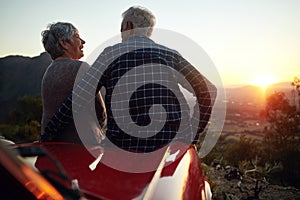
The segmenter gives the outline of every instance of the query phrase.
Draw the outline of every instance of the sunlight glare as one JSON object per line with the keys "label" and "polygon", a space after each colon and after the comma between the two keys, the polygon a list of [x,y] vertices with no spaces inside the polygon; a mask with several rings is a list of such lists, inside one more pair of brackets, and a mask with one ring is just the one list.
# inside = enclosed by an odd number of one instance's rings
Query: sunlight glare
{"label": "sunlight glare", "polygon": [[265,75],[260,75],[256,76],[256,78],[250,83],[257,86],[259,86],[264,89],[265,89],[271,84],[275,83],[276,81],[275,77],[269,74],[263,74]]}

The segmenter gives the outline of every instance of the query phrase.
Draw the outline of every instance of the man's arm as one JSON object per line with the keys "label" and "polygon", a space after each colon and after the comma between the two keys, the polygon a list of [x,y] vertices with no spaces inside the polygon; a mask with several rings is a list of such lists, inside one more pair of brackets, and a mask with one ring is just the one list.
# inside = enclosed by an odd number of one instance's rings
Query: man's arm
{"label": "man's arm", "polygon": [[98,119],[99,125],[100,123],[101,128],[105,127],[107,118],[107,115],[104,101],[102,97],[101,92],[97,92],[99,93],[96,96],[95,103],[95,107],[96,115]]}
{"label": "man's arm", "polygon": [[[205,128],[208,122],[211,115],[212,109],[214,103],[216,98],[217,90],[215,86],[205,77],[193,66],[190,63],[180,56],[179,57],[179,64],[177,70],[178,71],[182,74],[187,81],[188,81],[192,88],[188,87],[185,83],[180,83],[181,85],[189,91],[195,94],[196,96],[197,102],[196,107],[198,103],[199,112],[200,112],[200,120],[198,124],[198,129],[197,134],[194,139],[193,143],[197,143],[198,139],[199,139],[199,135]],[[199,118],[199,116],[193,116],[194,120]],[[197,114],[194,111],[194,115]],[[193,91],[190,90],[193,89]]]}
{"label": "man's arm", "polygon": [[51,119],[48,123],[44,130],[44,131],[41,135],[40,140],[41,142],[50,141],[54,139],[56,135],[60,132],[66,127],[67,127],[69,123],[71,123],[73,119],[72,114],[72,92],[65,100],[57,110]]}

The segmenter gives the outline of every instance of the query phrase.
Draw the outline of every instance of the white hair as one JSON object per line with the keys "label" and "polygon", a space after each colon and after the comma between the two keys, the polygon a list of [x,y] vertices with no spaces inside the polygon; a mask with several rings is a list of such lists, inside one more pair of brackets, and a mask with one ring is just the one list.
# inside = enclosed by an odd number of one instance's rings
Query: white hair
{"label": "white hair", "polygon": [[72,36],[74,32],[76,29],[71,23],[63,22],[56,22],[58,23],[49,24],[47,28],[47,30],[42,31],[42,40],[45,50],[51,55],[52,59],[56,59],[58,57],[63,55],[64,54],[64,50],[60,44],[59,41],[60,40],[72,42]]}
{"label": "white hair", "polygon": [[150,37],[153,31],[153,28],[156,22],[156,19],[152,12],[145,8],[140,6],[132,6],[122,14],[123,19],[122,24],[122,26],[128,22],[130,22],[133,24],[133,28],[136,29],[141,29],[145,30],[145,34],[149,37]]}

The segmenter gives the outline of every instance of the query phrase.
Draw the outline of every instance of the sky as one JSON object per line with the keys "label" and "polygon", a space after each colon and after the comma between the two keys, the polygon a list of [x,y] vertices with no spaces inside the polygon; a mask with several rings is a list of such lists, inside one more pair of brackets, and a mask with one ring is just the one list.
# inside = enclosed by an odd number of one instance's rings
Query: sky
{"label": "sky", "polygon": [[86,42],[84,49],[86,55],[81,60],[85,61],[89,55],[102,43],[119,34],[121,19],[121,13],[131,6],[136,5],[144,6],[153,12],[157,19],[156,28],[170,30],[183,35],[193,41],[205,51],[216,67],[224,85],[256,84],[261,85],[272,82],[293,81],[294,76],[300,76],[300,0],[294,0],[171,0],[88,0],[84,1],[70,0],[53,0],[49,1],[39,0],[0,0],[0,24],[1,30],[0,45],[0,58],[10,55],[37,56],[44,51],[41,41],[41,33],[49,23],[61,21],[70,22],[78,28],[80,35]]}

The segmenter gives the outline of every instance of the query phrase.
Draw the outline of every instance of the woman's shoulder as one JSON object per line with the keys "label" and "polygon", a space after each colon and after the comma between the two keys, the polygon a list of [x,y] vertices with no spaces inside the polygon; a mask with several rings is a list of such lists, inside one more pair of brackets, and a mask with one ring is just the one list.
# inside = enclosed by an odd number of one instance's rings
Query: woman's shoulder
{"label": "woman's shoulder", "polygon": [[61,60],[57,60],[52,63],[52,67],[64,69],[66,68],[70,68],[69,70],[75,69],[77,70],[82,67],[83,68],[89,68],[89,64],[83,61],[76,60],[70,59],[59,59]]}
{"label": "woman's shoulder", "polygon": [[88,63],[84,61],[77,60],[71,59],[61,59],[63,60],[59,60],[66,64],[79,66],[82,65],[88,65]]}

